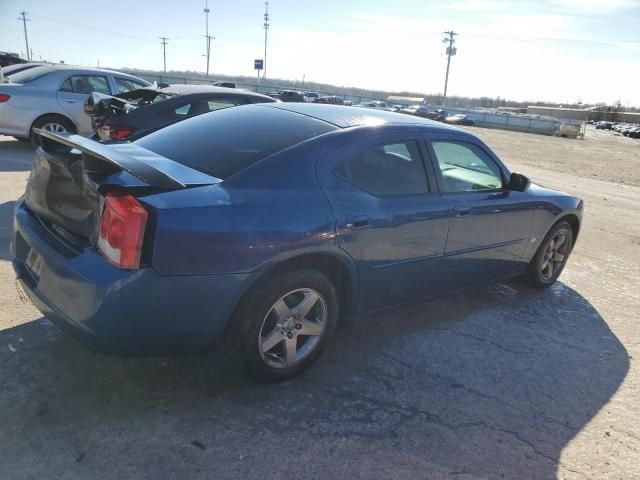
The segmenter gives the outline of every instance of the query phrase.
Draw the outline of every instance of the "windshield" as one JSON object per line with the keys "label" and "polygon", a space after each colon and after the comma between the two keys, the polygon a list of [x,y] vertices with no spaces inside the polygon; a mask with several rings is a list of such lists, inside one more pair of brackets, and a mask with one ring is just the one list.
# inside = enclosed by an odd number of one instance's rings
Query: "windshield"
{"label": "windshield", "polygon": [[43,65],[18,72],[10,75],[10,82],[15,83],[23,84],[31,82],[51,73],[57,70],[53,67],[48,65]]}

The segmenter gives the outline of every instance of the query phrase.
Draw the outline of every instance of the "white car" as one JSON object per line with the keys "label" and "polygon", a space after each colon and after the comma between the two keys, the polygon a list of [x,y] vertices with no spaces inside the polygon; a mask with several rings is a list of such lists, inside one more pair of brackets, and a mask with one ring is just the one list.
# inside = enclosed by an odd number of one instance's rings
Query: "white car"
{"label": "white car", "polygon": [[9,83],[0,83],[0,135],[10,135],[22,140],[32,139],[33,128],[39,128],[54,132],[72,132],[87,135],[93,133],[90,117],[84,111],[84,104],[89,94],[95,92],[111,95],[152,86],[149,82],[127,74],[109,70],[63,65],[46,64],[28,69],[8,76]]}

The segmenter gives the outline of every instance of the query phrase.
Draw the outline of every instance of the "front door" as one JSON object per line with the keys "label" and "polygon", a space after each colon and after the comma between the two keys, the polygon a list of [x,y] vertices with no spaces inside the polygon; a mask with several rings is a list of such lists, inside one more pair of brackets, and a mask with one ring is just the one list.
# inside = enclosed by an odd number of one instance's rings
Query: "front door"
{"label": "front door", "polygon": [[430,136],[430,151],[434,159],[440,190],[449,204],[451,218],[444,262],[447,282],[450,288],[462,287],[507,276],[522,270],[524,265],[522,256],[529,240],[533,217],[532,205],[528,193],[511,191],[505,187],[508,173],[481,144],[466,140],[462,141],[451,138]]}
{"label": "front door", "polygon": [[57,93],[57,99],[60,106],[78,127],[78,133],[84,134],[92,132],[91,118],[84,112],[84,105],[90,93],[97,92],[109,95],[111,94],[107,77],[103,75],[73,74],[63,82]]}
{"label": "front door", "polygon": [[437,191],[434,172],[430,163],[425,161],[426,149],[418,134],[397,133],[374,136],[342,146],[318,161],[318,174],[321,185],[329,200],[334,217],[339,244],[355,261],[359,273],[361,302],[368,311],[426,296],[441,291],[440,270],[446,242],[449,219],[448,203]]}

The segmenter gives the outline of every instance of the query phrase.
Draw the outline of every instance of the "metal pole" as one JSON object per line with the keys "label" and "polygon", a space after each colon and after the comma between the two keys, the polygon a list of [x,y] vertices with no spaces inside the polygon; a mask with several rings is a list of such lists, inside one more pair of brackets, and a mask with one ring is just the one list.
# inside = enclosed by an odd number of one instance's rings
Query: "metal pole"
{"label": "metal pole", "polygon": [[207,61],[206,69],[206,73],[207,77],[209,76],[210,58],[210,47],[209,24],[209,13],[210,11],[208,7],[208,0],[205,0],[205,7],[204,11],[206,18],[206,36],[205,34],[206,42],[206,63]]}
{"label": "metal pole", "polygon": [[164,72],[166,76],[166,47],[168,38],[166,37],[158,37],[162,40],[161,44],[163,45],[163,56]]}
{"label": "metal pole", "polygon": [[447,95],[448,81],[450,66],[451,57],[454,53],[453,52],[454,36],[457,35],[454,31],[443,32],[448,35],[448,39],[446,38],[443,40],[444,44],[448,42],[447,53],[447,64],[445,80],[443,99],[443,105]]}
{"label": "metal pole", "polygon": [[269,17],[268,8],[269,2],[265,1],[264,27],[265,32],[264,43],[264,65],[262,78],[264,82],[266,78],[267,66],[267,37],[269,26]]}
{"label": "metal pole", "polygon": [[23,21],[24,32],[26,48],[27,61],[31,61],[32,57],[30,47],[29,49],[28,36],[27,31],[26,22],[32,20],[27,19],[26,16],[29,12],[22,11],[21,13],[20,11],[21,18],[18,18]]}

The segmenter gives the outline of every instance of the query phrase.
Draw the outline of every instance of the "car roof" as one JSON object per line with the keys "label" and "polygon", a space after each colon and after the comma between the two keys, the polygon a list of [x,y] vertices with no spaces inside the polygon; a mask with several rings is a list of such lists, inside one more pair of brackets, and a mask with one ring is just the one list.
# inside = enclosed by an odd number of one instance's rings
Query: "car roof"
{"label": "car roof", "polygon": [[458,130],[453,127],[427,119],[381,110],[372,110],[355,107],[310,103],[279,103],[267,105],[271,108],[277,108],[308,116],[334,125],[341,128],[370,125],[370,126],[390,124],[399,125],[417,125],[446,130]]}

